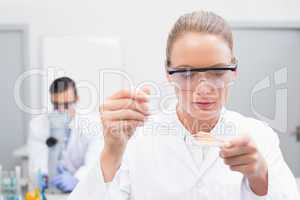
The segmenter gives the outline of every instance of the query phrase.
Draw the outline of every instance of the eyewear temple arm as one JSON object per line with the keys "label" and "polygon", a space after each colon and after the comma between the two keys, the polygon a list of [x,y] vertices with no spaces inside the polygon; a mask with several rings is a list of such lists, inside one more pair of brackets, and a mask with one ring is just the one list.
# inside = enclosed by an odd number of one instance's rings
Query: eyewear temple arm
{"label": "eyewear temple arm", "polygon": [[237,65],[228,65],[228,66],[220,68],[213,67],[199,68],[193,68],[177,69],[179,68],[175,69],[167,68],[167,72],[171,75],[175,73],[192,72],[198,72],[215,71],[224,71],[222,70],[236,71],[237,67]]}

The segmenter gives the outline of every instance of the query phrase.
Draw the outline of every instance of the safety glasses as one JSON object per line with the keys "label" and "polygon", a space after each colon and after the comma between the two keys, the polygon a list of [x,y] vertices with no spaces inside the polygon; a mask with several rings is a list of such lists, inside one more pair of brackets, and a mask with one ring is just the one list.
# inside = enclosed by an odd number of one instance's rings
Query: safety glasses
{"label": "safety glasses", "polygon": [[171,81],[175,84],[175,86],[182,90],[193,91],[197,86],[201,82],[205,81],[215,87],[219,88],[224,87],[233,82],[235,76],[234,73],[237,69],[237,61],[236,63],[225,65],[216,65],[208,67],[183,66],[170,67],[166,67],[166,71],[170,76]]}
{"label": "safety glasses", "polygon": [[52,102],[54,109],[57,110],[60,108],[64,108],[66,110],[70,108],[75,105],[76,101],[71,101],[73,102],[63,102],[65,103]]}

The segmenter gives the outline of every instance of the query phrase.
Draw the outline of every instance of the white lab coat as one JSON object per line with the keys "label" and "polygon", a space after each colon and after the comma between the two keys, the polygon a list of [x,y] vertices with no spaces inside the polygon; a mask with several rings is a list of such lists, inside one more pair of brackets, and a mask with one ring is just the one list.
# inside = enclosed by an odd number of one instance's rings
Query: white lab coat
{"label": "white lab coat", "polygon": [[99,161],[89,172],[85,178],[75,189],[70,196],[68,200],[80,200],[84,199],[95,200],[105,199],[106,200],[254,200],[258,199],[271,200],[295,200],[300,199],[296,186],[295,180],[291,172],[283,158],[279,146],[279,139],[275,132],[265,124],[257,120],[245,117],[237,113],[223,109],[221,116],[217,124],[212,131],[214,135],[225,140],[247,133],[256,143],[261,153],[267,161],[268,165],[269,188],[266,196],[260,197],[254,194],[250,188],[247,180],[241,173],[231,171],[227,165],[225,165],[223,159],[219,157],[219,148],[215,147],[201,148],[193,145],[192,139],[190,135],[182,125],[178,119],[176,114],[159,114],[151,118],[144,126],[139,128],[129,142],[120,168],[117,172],[112,182],[108,183],[104,183]]}
{"label": "white lab coat", "polygon": [[[88,170],[98,158],[103,146],[103,140],[100,128],[99,114],[79,115],[76,114],[69,125],[71,132],[68,144],[63,155],[63,166],[69,171],[80,181],[86,174]],[[42,173],[48,173],[48,149],[46,142],[50,134],[49,120],[47,115],[40,115],[40,116],[33,118],[30,123],[30,128],[28,140],[29,166],[29,171],[30,179],[34,182],[37,176],[37,173],[40,169]]]}

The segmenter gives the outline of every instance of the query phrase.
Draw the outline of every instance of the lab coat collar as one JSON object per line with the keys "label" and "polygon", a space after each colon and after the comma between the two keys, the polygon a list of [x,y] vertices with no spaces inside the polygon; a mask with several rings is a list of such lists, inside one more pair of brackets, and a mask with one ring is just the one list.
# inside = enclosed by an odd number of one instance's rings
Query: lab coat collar
{"label": "lab coat collar", "polygon": [[[175,113],[176,120],[180,127],[182,134],[180,134],[181,139],[182,139],[185,144],[185,154],[189,154],[185,157],[188,158],[185,160],[189,163],[187,163],[191,169],[196,175],[198,181],[201,181],[201,179],[207,170],[209,170],[214,163],[216,162],[219,157],[219,148],[217,147],[209,147],[208,152],[207,150],[206,158],[201,165],[200,168],[198,168],[190,153],[189,153],[188,146],[186,145],[191,145],[186,143],[186,140],[189,139],[193,140],[194,138],[192,137],[190,132],[183,126],[178,117]],[[219,131],[222,131],[222,127],[224,122],[224,118],[226,111],[225,107],[224,106],[221,110],[220,115],[218,121],[215,126],[212,130],[211,132],[212,134],[217,136],[221,136],[223,134]]]}
{"label": "lab coat collar", "polygon": [[75,109],[75,114],[72,118],[69,124],[69,129],[70,127],[73,131],[74,130],[79,126],[80,122],[81,121],[85,120],[84,122],[87,120],[83,117],[82,117],[83,115],[78,113],[77,109],[76,111]]}
{"label": "lab coat collar", "polygon": [[69,128],[73,130],[74,130],[76,126],[76,121],[78,120],[77,117],[78,119],[77,114],[75,114],[73,118],[71,120],[69,124]]}

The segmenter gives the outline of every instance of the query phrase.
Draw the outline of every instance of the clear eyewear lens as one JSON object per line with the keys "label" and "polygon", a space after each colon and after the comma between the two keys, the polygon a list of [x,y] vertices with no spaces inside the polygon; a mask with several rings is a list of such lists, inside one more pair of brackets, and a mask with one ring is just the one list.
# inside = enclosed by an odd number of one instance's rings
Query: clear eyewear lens
{"label": "clear eyewear lens", "polygon": [[177,87],[182,90],[193,91],[200,83],[205,81],[213,87],[219,88],[223,88],[225,87],[233,84],[234,77],[234,73],[233,71],[225,70],[218,70],[220,71],[210,70],[212,71],[200,72],[193,72],[187,71],[189,72],[176,73],[172,74],[172,81],[176,87]]}

